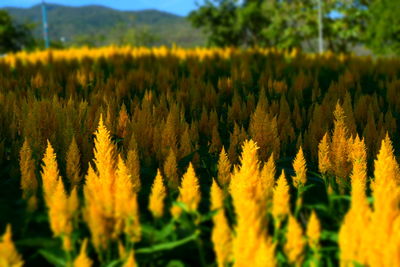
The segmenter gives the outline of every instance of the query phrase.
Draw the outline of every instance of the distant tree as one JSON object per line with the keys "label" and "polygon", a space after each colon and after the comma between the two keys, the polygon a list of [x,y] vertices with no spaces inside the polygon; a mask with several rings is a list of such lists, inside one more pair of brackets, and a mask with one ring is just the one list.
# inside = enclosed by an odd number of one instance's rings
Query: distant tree
{"label": "distant tree", "polygon": [[30,48],[34,46],[34,39],[32,35],[30,27],[27,25],[21,24],[17,24],[13,22],[8,12],[4,10],[0,10],[0,54],[11,52],[15,52],[21,50],[25,48]]}
{"label": "distant tree", "polygon": [[371,11],[370,4],[372,0],[330,0],[326,1],[323,1],[324,9],[324,16],[323,20],[324,30],[324,35],[327,49],[336,52],[342,52],[347,53],[355,46],[364,43],[368,26],[368,15]]}
{"label": "distant tree", "polygon": [[371,5],[367,35],[367,43],[370,48],[376,53],[381,54],[395,54],[400,55],[400,4],[398,0],[373,0]]}
{"label": "distant tree", "polygon": [[[223,46],[272,46],[285,49],[289,49],[306,45],[312,50],[316,51],[315,45],[318,34],[318,17],[317,0],[206,0],[204,4],[190,14],[189,19],[195,27],[202,28],[208,35],[208,41],[210,45]],[[366,30],[369,7],[371,0],[321,0],[323,5],[323,30],[326,47],[335,52],[348,52],[351,48],[364,40]]]}
{"label": "distant tree", "polygon": [[225,46],[236,46],[241,44],[242,37],[240,33],[240,28],[238,24],[237,25],[238,19],[239,0],[206,0],[204,5],[200,6],[198,10],[194,11],[189,14],[189,19],[196,28],[203,28],[205,32],[209,35],[208,40],[208,45]]}

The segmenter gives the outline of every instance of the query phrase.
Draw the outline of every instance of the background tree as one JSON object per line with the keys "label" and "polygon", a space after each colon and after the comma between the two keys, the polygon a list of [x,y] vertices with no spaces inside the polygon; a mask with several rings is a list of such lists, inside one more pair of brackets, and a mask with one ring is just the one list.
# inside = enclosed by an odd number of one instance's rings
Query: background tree
{"label": "background tree", "polygon": [[237,24],[238,16],[239,0],[206,0],[204,5],[200,6],[198,10],[194,11],[189,14],[189,19],[196,28],[203,28],[208,35],[208,45],[225,46],[236,46],[241,44],[240,30]]}
{"label": "background tree", "polygon": [[374,0],[371,5],[369,15],[368,27],[367,36],[368,45],[375,53],[384,54],[400,54],[400,5],[399,1],[395,0]]}
{"label": "background tree", "polygon": [[34,46],[34,40],[31,33],[30,26],[22,24],[17,24],[13,22],[7,11],[3,10],[0,10],[0,54],[11,52],[15,52],[21,50],[25,48],[30,48]]}
{"label": "background tree", "polygon": [[[318,12],[316,0],[247,0],[240,1],[234,0],[206,0],[204,4],[190,14],[189,19],[195,27],[202,28],[209,36],[209,44],[219,46],[271,46],[284,49],[298,48],[302,47],[312,51],[317,51],[316,42],[318,34]],[[323,4],[323,18],[325,47],[334,52],[347,52],[355,46],[363,42],[365,38],[365,33],[367,28],[369,7],[372,0],[325,0]]]}

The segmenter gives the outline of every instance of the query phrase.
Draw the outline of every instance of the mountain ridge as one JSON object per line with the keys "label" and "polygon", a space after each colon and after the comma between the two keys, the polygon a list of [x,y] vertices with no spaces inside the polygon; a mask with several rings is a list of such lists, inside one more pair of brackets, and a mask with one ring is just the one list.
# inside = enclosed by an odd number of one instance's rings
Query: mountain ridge
{"label": "mountain ridge", "polygon": [[[137,11],[124,11],[99,5],[69,6],[54,4],[46,4],[49,24],[49,35],[53,41],[58,41],[63,40],[64,45],[68,46],[85,44],[95,46],[112,44],[153,45],[169,45],[176,44],[180,46],[187,47],[200,46],[205,44],[205,37],[202,32],[192,27],[185,17],[154,9],[149,9]],[[20,23],[33,23],[34,27],[33,32],[36,38],[40,39],[42,35],[41,20],[41,5],[35,5],[29,8],[19,8],[11,7],[1,8],[8,11],[15,20]]]}

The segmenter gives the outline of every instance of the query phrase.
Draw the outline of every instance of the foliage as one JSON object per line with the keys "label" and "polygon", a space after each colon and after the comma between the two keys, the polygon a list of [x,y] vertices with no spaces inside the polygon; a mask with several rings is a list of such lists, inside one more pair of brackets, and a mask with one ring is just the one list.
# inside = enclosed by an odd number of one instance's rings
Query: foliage
{"label": "foliage", "polygon": [[0,55],[9,52],[15,52],[24,49],[29,49],[34,45],[34,41],[29,26],[24,24],[18,24],[13,21],[8,12],[4,10],[0,10]]}
{"label": "foliage", "polygon": [[[190,14],[189,19],[195,27],[201,28],[207,33],[209,44],[219,46],[260,46],[275,47],[287,49],[296,48],[305,48],[312,51],[317,51],[316,41],[318,36],[318,13],[317,0],[305,0],[284,1],[270,0],[266,1],[252,0],[239,1],[235,0],[207,0],[199,8]],[[351,52],[358,44],[370,45],[377,53],[398,51],[398,26],[396,14],[398,7],[397,1],[375,0],[329,0],[322,2],[322,19],[324,43],[326,49],[335,52]],[[389,45],[381,45],[385,42]]]}
{"label": "foliage", "polygon": [[398,15],[397,15],[400,11],[400,7],[397,1],[385,0],[374,0],[371,5],[369,19],[367,34],[370,47],[372,48],[374,52],[384,54],[393,54],[400,55],[400,20]]}

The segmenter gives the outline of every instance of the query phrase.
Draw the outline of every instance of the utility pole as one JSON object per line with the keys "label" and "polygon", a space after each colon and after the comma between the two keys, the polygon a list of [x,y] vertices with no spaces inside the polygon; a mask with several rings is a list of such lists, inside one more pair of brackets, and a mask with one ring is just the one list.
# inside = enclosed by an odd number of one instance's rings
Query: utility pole
{"label": "utility pole", "polygon": [[47,17],[46,8],[44,0],[42,0],[42,15],[43,31],[43,35],[45,44],[45,48],[48,49],[49,47],[49,43],[48,26]]}
{"label": "utility pole", "polygon": [[321,1],[323,0],[317,0],[318,2],[318,41],[319,53],[322,54],[324,50],[323,43],[323,29],[322,12],[322,5]]}

